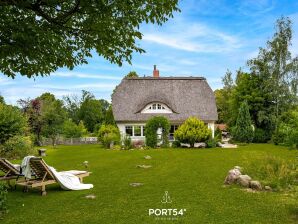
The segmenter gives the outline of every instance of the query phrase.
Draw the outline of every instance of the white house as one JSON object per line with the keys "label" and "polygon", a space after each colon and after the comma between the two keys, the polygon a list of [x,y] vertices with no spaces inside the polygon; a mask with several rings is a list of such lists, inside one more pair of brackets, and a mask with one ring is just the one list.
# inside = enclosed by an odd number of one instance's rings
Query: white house
{"label": "white house", "polygon": [[130,135],[132,140],[145,140],[144,133],[146,121],[153,116],[161,115],[167,117],[171,124],[169,140],[173,140],[173,135],[178,126],[184,122],[188,117],[193,116],[197,117],[205,122],[212,131],[213,138],[214,136],[214,124],[218,117],[214,94],[204,77],[160,77],[159,72],[154,65],[153,77],[144,77],[124,78],[116,88],[112,96],[112,105],[114,117],[117,125],[122,135]]}

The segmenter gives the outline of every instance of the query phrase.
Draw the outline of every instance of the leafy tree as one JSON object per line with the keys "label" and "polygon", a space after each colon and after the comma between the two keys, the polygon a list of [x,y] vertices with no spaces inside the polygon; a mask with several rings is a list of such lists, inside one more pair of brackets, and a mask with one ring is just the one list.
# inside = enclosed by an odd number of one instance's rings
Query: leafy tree
{"label": "leafy tree", "polygon": [[20,99],[17,103],[21,106],[24,113],[27,117],[28,118],[28,122],[30,129],[30,130],[36,137],[36,142],[34,142],[38,145],[41,145],[41,135],[42,129],[44,125],[44,121],[42,119],[42,102],[40,99],[36,99],[30,100],[31,99],[26,100]]}
{"label": "leafy tree", "polygon": [[116,124],[115,121],[112,109],[112,108],[111,104],[107,110],[106,110],[105,114],[104,123],[106,124],[110,124],[114,125]]}
{"label": "leafy tree", "polygon": [[0,103],[6,104],[5,103],[4,97],[0,95]]}
{"label": "leafy tree", "polygon": [[246,143],[252,142],[254,133],[253,128],[251,121],[251,117],[250,117],[248,105],[246,101],[244,101],[240,106],[237,120],[236,125],[232,130],[233,138],[237,141],[244,142],[248,142]]}
{"label": "leafy tree", "polygon": [[120,133],[118,127],[113,125],[104,125],[106,124],[102,125],[100,129],[99,128],[98,137],[99,141],[107,148],[110,148],[111,144],[116,144],[120,143]]}
{"label": "leafy tree", "polygon": [[182,143],[190,144],[192,148],[196,142],[203,142],[207,140],[211,135],[211,131],[204,123],[204,122],[199,119],[195,117],[189,117],[183,124],[178,127],[174,134],[175,139]]}
{"label": "leafy tree", "polygon": [[292,38],[292,24],[289,18],[282,17],[276,21],[276,31],[272,39],[267,42],[266,48],[260,48],[259,55],[255,58],[249,61],[248,64],[252,72],[261,78],[262,82],[261,88],[264,96],[268,97],[271,102],[268,106],[268,109],[272,111],[273,121],[276,133],[278,135],[280,115],[284,112],[290,109],[293,105],[297,104],[297,95],[298,73],[298,57],[292,58],[289,48],[291,46]]}
{"label": "leafy tree", "polygon": [[131,71],[124,77],[129,78],[138,78],[139,77],[137,73],[135,71]]}
{"label": "leafy tree", "polygon": [[77,124],[80,122],[79,115],[79,113],[81,101],[79,100],[77,95],[73,95],[71,96],[63,96],[64,104],[64,106],[68,114],[68,117]]}
{"label": "leafy tree", "polygon": [[161,139],[162,146],[166,147],[168,144],[168,137],[170,128],[170,124],[168,119],[166,117],[162,116],[156,116],[151,118],[146,122],[145,129],[146,145],[150,147],[156,147],[158,144],[158,138],[157,133],[158,129],[162,129]]}
{"label": "leafy tree", "polygon": [[53,145],[55,145],[56,140],[57,136],[63,132],[63,124],[67,114],[66,113],[65,109],[63,108],[63,104],[61,100],[59,100],[55,99],[54,95],[47,93],[45,93],[38,97],[42,102],[42,121],[44,122],[44,126],[42,129],[42,134],[47,137],[51,138],[52,140]]}
{"label": "leafy tree", "polygon": [[64,120],[63,129],[63,135],[67,138],[76,138],[81,137],[86,134],[87,134],[87,130],[84,125],[82,121],[79,122],[79,126],[70,119],[69,119],[65,121]]}
{"label": "leafy tree", "polygon": [[218,118],[218,123],[224,123],[229,124],[233,123],[233,116],[231,116],[232,106],[232,92],[234,88],[234,82],[233,80],[231,71],[227,70],[227,71],[224,77],[222,78],[223,88],[214,92],[217,106],[218,114],[219,120]]}
{"label": "leafy tree", "polygon": [[6,75],[11,77],[15,77],[17,72],[28,77],[48,75],[61,67],[66,67],[72,70],[77,64],[87,63],[86,57],[91,57],[91,50],[95,50],[98,54],[113,63],[121,65],[123,61],[131,62],[132,55],[135,51],[141,53],[145,51],[137,46],[136,39],[141,39],[142,35],[139,29],[140,24],[145,23],[156,23],[160,25],[173,16],[173,11],[180,11],[177,7],[179,0],[170,0],[166,1],[154,0],[134,0],[128,1],[118,0],[110,1],[76,0],[72,1],[68,0],[63,1],[57,0],[46,1],[44,0],[34,0],[15,1],[5,0],[0,2],[0,29],[2,34],[0,37],[0,71]]}
{"label": "leafy tree", "polygon": [[23,116],[22,112],[16,107],[11,106],[0,103],[0,144],[2,144],[10,138],[16,135],[24,134],[27,128],[27,120],[25,116]]}

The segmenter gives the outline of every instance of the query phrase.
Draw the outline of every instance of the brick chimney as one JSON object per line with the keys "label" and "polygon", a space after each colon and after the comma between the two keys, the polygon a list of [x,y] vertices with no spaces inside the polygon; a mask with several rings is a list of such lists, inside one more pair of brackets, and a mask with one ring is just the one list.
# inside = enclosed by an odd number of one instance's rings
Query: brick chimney
{"label": "brick chimney", "polygon": [[156,65],[154,65],[153,76],[154,77],[158,78],[159,76],[159,70],[156,69]]}

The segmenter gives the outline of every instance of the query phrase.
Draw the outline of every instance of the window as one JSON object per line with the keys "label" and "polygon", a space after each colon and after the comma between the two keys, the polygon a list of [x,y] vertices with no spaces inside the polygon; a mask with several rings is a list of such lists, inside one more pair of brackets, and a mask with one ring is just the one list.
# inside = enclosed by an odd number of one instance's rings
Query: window
{"label": "window", "polygon": [[131,126],[125,126],[125,131],[126,135],[131,136],[133,136],[133,127]]}
{"label": "window", "polygon": [[134,136],[141,136],[141,126],[134,126]]}
{"label": "window", "polygon": [[166,105],[162,103],[154,102],[152,103],[151,103],[145,106],[145,108],[140,112],[143,113],[173,113],[173,111]]}
{"label": "window", "polygon": [[169,140],[174,140],[174,133],[178,128],[180,126],[176,125],[171,125],[171,127],[169,133]]}

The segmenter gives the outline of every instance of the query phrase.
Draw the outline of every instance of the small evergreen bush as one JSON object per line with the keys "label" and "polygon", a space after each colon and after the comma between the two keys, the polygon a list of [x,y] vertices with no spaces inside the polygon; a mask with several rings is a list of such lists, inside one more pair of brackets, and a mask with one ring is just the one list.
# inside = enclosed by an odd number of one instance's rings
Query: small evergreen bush
{"label": "small evergreen bush", "polygon": [[132,144],[131,137],[127,135],[125,135],[122,140],[122,145],[123,145],[125,150],[128,150],[132,148]]}
{"label": "small evergreen bush", "polygon": [[244,101],[241,105],[239,109],[238,115],[236,123],[236,126],[232,128],[232,133],[234,140],[241,142],[249,143],[252,142],[254,134],[248,105],[246,101]]}
{"label": "small evergreen bush", "polygon": [[0,219],[2,218],[5,213],[7,213],[8,209],[7,211],[7,196],[8,192],[7,190],[7,186],[2,183],[0,183]]}

